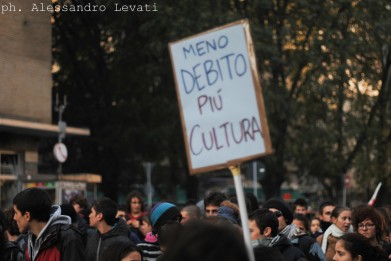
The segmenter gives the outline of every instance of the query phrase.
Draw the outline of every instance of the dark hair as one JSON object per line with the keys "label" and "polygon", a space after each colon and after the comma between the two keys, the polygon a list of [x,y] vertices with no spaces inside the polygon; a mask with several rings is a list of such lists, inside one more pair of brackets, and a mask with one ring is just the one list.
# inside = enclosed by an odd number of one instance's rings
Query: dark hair
{"label": "dark hair", "polygon": [[224,260],[237,261],[248,260],[245,244],[239,231],[232,226],[219,225],[201,220],[196,220],[194,221],[190,221],[183,226],[174,245],[169,250],[166,254],[162,256],[162,261],[180,261],[184,260],[189,261],[197,261],[201,260],[206,261]]}
{"label": "dark hair", "polygon": [[92,204],[92,208],[94,208],[96,213],[96,214],[101,213],[103,214],[103,219],[108,225],[112,226],[115,224],[117,211],[117,206],[115,202],[108,198],[103,198],[98,200],[97,200]]}
{"label": "dark hair", "polygon": [[73,223],[77,222],[78,218],[78,215],[75,210],[71,203],[67,203],[69,204],[64,204],[60,205],[61,210],[61,214],[64,215],[69,216],[71,218],[71,222]]}
{"label": "dark hair", "polygon": [[125,205],[125,209],[127,213],[131,213],[131,202],[132,198],[138,198],[140,200],[141,204],[141,211],[144,211],[145,209],[143,198],[142,194],[141,193],[137,191],[132,191],[134,192],[129,193],[127,197]]}
{"label": "dark hair", "polygon": [[277,235],[278,231],[279,222],[275,214],[267,209],[266,208],[262,208],[254,211],[249,215],[249,220],[254,220],[261,233],[262,234],[264,230],[268,227],[272,228],[271,229],[271,236],[274,237]]}
{"label": "dark hair", "polygon": [[208,205],[219,206],[220,206],[221,202],[222,202],[228,198],[221,192],[210,192],[204,199],[204,205],[205,209]]}
{"label": "dark hair", "polygon": [[41,189],[37,188],[29,188],[20,192],[14,197],[13,201],[13,205],[20,211],[22,215],[29,211],[30,215],[30,219],[42,222],[46,222],[50,219],[51,209],[52,203],[49,194],[45,191]]}
{"label": "dark hair", "polygon": [[152,226],[152,224],[149,216],[147,215],[145,215],[143,216],[138,219],[141,225],[143,222],[144,222]]}
{"label": "dark hair", "polygon": [[77,204],[83,209],[87,209],[89,208],[87,198],[82,195],[78,194],[74,196],[70,199],[69,203],[72,205]]}
{"label": "dark hair", "polygon": [[130,253],[136,251],[141,255],[141,260],[143,260],[143,254],[141,250],[131,242],[129,241],[119,241],[109,245],[102,253],[99,258],[99,261],[120,261],[124,258]]}
{"label": "dark hair", "polygon": [[384,206],[382,207],[378,207],[376,208],[382,215],[384,219],[385,223],[385,232],[387,236],[390,232],[391,234],[391,209],[390,211],[389,207]]}
{"label": "dark hair", "polygon": [[322,215],[323,213],[324,208],[328,206],[335,206],[335,203],[334,203],[330,201],[326,201],[324,202],[319,205],[319,214]]}
{"label": "dark hair", "polygon": [[331,217],[338,218],[339,215],[344,211],[351,211],[351,209],[347,207],[337,206],[333,209],[333,210],[331,214]]}
{"label": "dark hair", "polygon": [[297,206],[302,206],[306,208],[306,209],[308,208],[308,204],[307,201],[303,198],[299,198],[295,200],[293,204],[294,204],[294,210],[295,210]]}
{"label": "dark hair", "polygon": [[292,218],[300,221],[304,224],[304,228],[305,228],[307,233],[310,233],[310,221],[307,217],[306,215],[296,213],[295,215],[294,213],[294,218]]}
{"label": "dark hair", "polygon": [[[259,204],[257,199],[254,194],[250,193],[246,193],[245,196],[245,201],[247,212],[250,213],[256,210],[257,209],[259,209]],[[236,196],[232,196],[229,200],[231,202],[236,204],[237,205],[239,204]]]}
{"label": "dark hair", "polygon": [[371,245],[367,238],[357,233],[348,233],[344,235],[337,241],[342,241],[343,246],[351,255],[352,259],[356,258],[359,254],[362,258],[362,261],[365,261],[380,260],[384,257],[382,251],[379,251],[379,249]]}
{"label": "dark hair", "polygon": [[245,196],[246,208],[247,206],[248,213],[250,213],[258,209],[259,209],[259,204],[256,196],[252,193],[246,193]]}
{"label": "dark hair", "polygon": [[6,220],[6,225],[5,230],[7,230],[12,236],[16,236],[20,235],[20,233],[16,222],[13,218],[15,213],[13,209],[14,208],[4,209],[4,213]]}
{"label": "dark hair", "polygon": [[380,211],[373,207],[371,206],[363,205],[355,208],[352,213],[352,224],[354,228],[355,231],[358,231],[358,224],[362,222],[367,219],[369,219],[375,224],[376,232],[376,238],[379,243],[382,240],[385,235],[384,234],[386,230],[385,220]]}

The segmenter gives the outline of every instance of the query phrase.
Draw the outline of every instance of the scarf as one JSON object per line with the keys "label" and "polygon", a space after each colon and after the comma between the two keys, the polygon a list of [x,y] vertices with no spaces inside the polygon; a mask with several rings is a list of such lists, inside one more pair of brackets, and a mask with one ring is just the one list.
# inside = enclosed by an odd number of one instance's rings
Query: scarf
{"label": "scarf", "polygon": [[345,232],[341,230],[334,224],[330,225],[323,235],[322,244],[322,249],[323,253],[326,253],[328,240],[329,235],[331,235],[338,238],[344,235],[347,232]]}
{"label": "scarf", "polygon": [[266,238],[261,238],[256,240],[252,240],[251,243],[252,247],[254,248],[260,246],[270,246],[271,242],[272,242],[273,238],[268,238],[264,237]]}
{"label": "scarf", "polygon": [[289,224],[291,225],[287,225],[281,232],[278,233],[281,234],[286,235],[289,240],[290,238],[290,240],[299,234],[300,234],[301,231],[293,224]]}

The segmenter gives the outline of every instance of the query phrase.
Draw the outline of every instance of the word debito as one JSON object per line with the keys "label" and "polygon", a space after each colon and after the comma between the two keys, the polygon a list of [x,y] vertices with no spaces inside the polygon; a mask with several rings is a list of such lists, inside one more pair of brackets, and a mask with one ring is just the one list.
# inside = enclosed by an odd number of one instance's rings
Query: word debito
{"label": "word debito", "polygon": [[189,165],[189,169],[192,174],[227,167],[228,162],[239,162],[270,153],[271,148],[267,125],[263,108],[263,100],[260,90],[255,62],[248,28],[247,19],[238,22],[178,41],[170,44],[170,52],[175,77],[184,135]]}

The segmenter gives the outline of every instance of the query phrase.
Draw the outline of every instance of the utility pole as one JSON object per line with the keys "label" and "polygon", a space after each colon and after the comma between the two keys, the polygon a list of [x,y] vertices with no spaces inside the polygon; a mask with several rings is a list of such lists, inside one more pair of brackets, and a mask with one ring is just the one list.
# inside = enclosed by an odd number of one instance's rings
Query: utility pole
{"label": "utility pole", "polygon": [[147,196],[148,208],[150,209],[152,205],[153,189],[151,180],[151,176],[152,170],[155,164],[151,162],[147,161],[142,163],[147,176],[146,191]]}
{"label": "utility pole", "polygon": [[56,103],[54,108],[57,113],[58,111],[58,123],[59,129],[58,142],[55,146],[53,151],[56,158],[59,163],[58,170],[57,168],[57,173],[62,176],[62,163],[66,162],[67,155],[67,151],[66,147],[62,142],[66,135],[66,124],[67,123],[62,120],[62,115],[64,111],[67,106],[67,98],[65,94],[64,97],[63,102],[61,105],[59,101],[59,96],[57,92],[56,97]]}

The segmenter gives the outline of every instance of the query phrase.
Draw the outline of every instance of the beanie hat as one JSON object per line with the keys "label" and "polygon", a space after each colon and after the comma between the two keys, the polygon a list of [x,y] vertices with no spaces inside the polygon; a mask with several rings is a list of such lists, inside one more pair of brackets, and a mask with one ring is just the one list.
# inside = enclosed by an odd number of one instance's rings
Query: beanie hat
{"label": "beanie hat", "polygon": [[182,216],[181,215],[179,209],[173,204],[166,202],[158,202],[151,210],[151,221],[154,232],[158,233],[159,228],[170,221],[175,220]]}
{"label": "beanie hat", "polygon": [[155,235],[154,236],[152,232],[148,232],[146,235],[145,239],[143,240],[150,243],[156,243],[158,241]]}
{"label": "beanie hat", "polygon": [[292,223],[293,219],[293,215],[292,211],[288,205],[282,200],[278,198],[273,198],[267,201],[263,204],[263,208],[268,208],[266,209],[273,208],[277,209],[281,211],[288,225]]}
{"label": "beanie hat", "polygon": [[225,206],[222,206],[218,208],[217,216],[220,216],[225,218],[229,221],[234,224],[238,224],[238,221],[236,217],[235,216],[234,210],[229,207]]}

